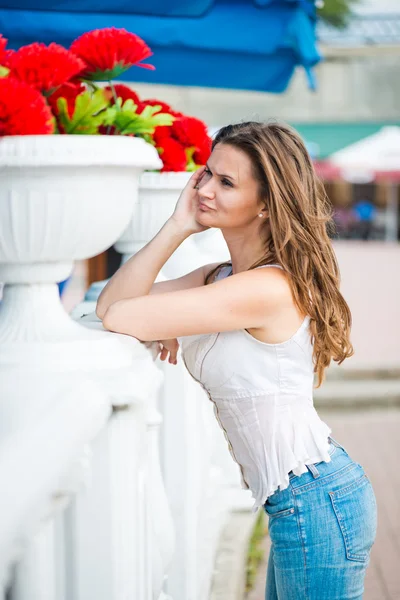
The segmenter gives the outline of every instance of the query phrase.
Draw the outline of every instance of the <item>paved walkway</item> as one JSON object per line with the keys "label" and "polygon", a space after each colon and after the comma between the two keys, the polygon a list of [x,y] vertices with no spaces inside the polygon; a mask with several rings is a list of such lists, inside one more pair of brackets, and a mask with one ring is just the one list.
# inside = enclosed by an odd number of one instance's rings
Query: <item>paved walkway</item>
{"label": "paved walkway", "polygon": [[[400,600],[400,469],[399,465],[400,425],[400,410],[393,409],[356,412],[331,412],[319,409],[319,415],[332,428],[332,436],[345,447],[352,458],[363,466],[373,485],[378,505],[378,528],[376,540],[371,552],[371,560],[366,574],[364,600]],[[246,600],[264,600],[266,569],[270,543],[268,535],[264,540],[265,551],[265,559],[260,568],[255,588],[247,595]]]}

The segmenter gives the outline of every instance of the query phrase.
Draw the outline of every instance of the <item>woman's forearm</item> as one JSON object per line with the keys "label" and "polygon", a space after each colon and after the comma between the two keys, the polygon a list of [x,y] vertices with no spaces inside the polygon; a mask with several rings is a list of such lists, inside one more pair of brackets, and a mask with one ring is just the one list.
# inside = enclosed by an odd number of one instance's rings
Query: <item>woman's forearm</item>
{"label": "woman's forearm", "polygon": [[152,240],[148,243],[116,271],[102,291],[97,302],[96,311],[97,316],[102,319],[109,306],[115,302],[124,299],[147,295],[150,291],[158,274],[166,262],[185,239],[190,236],[190,232],[183,230],[180,225],[170,218]]}

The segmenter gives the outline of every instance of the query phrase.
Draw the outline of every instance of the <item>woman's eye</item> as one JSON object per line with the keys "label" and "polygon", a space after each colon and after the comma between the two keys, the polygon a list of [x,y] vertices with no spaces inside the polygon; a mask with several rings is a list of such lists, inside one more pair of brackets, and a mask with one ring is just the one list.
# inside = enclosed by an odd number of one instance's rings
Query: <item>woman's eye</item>
{"label": "woman's eye", "polygon": [[[233,187],[233,184],[227,179],[223,178],[221,181],[222,185],[230,187]],[[204,171],[204,175],[211,176],[212,176],[212,173],[207,167]]]}

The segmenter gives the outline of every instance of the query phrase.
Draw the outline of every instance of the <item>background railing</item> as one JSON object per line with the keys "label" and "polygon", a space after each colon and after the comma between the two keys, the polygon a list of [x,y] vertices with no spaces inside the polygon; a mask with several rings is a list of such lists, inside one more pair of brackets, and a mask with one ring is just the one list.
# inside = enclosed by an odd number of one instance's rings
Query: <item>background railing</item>
{"label": "background railing", "polygon": [[[100,252],[117,240],[130,220],[142,227],[158,227],[155,217],[149,220],[144,212],[171,214],[186,175],[166,178],[156,174],[143,179],[145,202],[135,203],[140,170],[157,166],[158,158],[135,139],[88,140],[83,136],[37,136],[26,140],[8,138],[2,146],[3,183],[0,193],[0,278],[5,284],[0,310],[0,469],[2,488],[0,519],[0,599],[9,600],[208,600],[218,537],[232,508],[252,506],[250,496],[240,488],[239,469],[231,460],[223,434],[214,417],[211,402],[186,371],[179,356],[177,366],[155,360],[154,346],[130,337],[106,332],[93,312],[101,284],[88,291],[87,300],[73,310],[73,320],[63,311],[55,282],[69,275],[73,259],[83,259]],[[202,240],[189,239],[165,266],[159,278],[173,278],[210,261],[226,258],[222,239],[206,232]],[[144,237],[133,228],[134,252],[157,232],[149,229]],[[153,210],[162,201],[170,203],[162,210]],[[88,169],[75,170],[86,161]],[[89,194],[95,177],[95,193]],[[110,183],[117,194],[110,194]]]}

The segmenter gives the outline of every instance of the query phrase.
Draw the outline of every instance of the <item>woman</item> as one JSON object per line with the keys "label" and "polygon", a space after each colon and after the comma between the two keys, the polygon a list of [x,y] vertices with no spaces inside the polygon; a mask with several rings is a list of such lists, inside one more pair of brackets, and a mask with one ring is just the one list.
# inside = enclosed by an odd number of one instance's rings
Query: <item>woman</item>
{"label": "woman", "polygon": [[[330,436],[331,429],[319,418],[313,406],[312,389],[315,372],[319,386],[332,359],[340,364],[354,353],[349,338],[351,322],[350,311],[339,290],[339,271],[328,233],[331,223],[331,214],[302,141],[295,131],[281,124],[249,123],[226,126],[217,133],[207,166],[196,171],[183,191],[173,214],[153,240],[123,265],[107,284],[98,301],[97,313],[106,328],[134,336],[143,341],[160,340],[161,358],[176,364],[179,338],[185,363],[192,376],[201,383],[215,405],[217,418],[228,437],[231,453],[240,466],[243,487],[252,490],[255,511],[262,505],[269,516],[269,531],[272,544],[269,558],[266,600],[351,600],[362,599],[364,577],[376,531],[376,502],[372,486],[361,465],[353,461],[344,448]],[[179,245],[190,235],[210,228],[221,228],[232,259],[227,263],[207,264],[176,280],[154,283],[160,270]]]}

